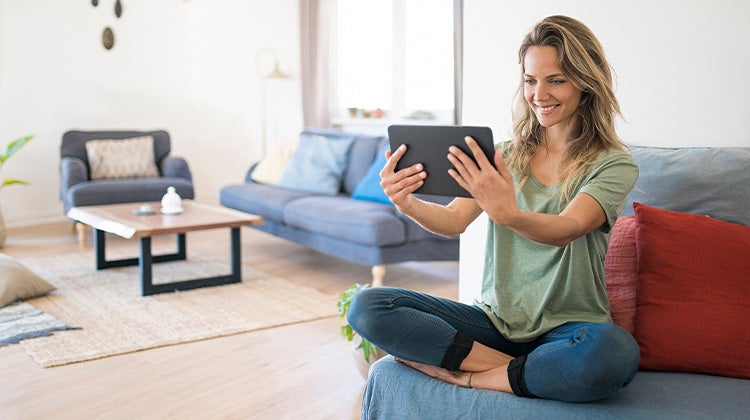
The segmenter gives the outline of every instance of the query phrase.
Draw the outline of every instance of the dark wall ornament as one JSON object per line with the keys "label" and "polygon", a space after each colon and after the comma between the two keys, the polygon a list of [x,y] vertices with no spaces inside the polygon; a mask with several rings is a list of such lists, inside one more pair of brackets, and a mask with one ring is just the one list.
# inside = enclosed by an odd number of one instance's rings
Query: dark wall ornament
{"label": "dark wall ornament", "polygon": [[91,0],[91,3],[93,7],[97,7],[99,2],[98,0]]}
{"label": "dark wall ornament", "polygon": [[120,18],[122,14],[122,5],[120,0],[116,0],[114,8],[115,17]]}
{"label": "dark wall ornament", "polygon": [[109,50],[113,48],[115,40],[114,38],[114,34],[111,28],[109,27],[105,27],[102,34],[102,43],[105,49]]}

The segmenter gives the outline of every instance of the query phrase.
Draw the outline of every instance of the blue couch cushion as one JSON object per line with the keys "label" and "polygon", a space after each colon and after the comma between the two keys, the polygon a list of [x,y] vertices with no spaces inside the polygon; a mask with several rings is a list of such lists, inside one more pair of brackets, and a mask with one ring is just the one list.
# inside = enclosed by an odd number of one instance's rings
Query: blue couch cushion
{"label": "blue couch cushion", "polygon": [[363,134],[355,134],[335,129],[329,129],[312,128],[304,130],[302,134],[310,134],[324,136],[331,139],[355,138],[349,153],[349,163],[343,178],[342,193],[351,194],[375,158],[376,150],[384,144],[387,144],[387,139],[382,136]]}
{"label": "blue couch cushion", "polygon": [[310,193],[280,188],[276,188],[272,186],[255,183],[246,183],[244,184],[230,185],[221,189],[220,194],[220,200],[221,204],[227,207],[263,217],[264,219],[279,222],[283,222],[283,208],[290,202],[310,195]]}
{"label": "blue couch cushion", "polygon": [[344,179],[343,188],[343,192],[351,195],[363,177],[369,169],[376,156],[377,152],[387,141],[384,137],[366,136],[357,136],[350,152],[350,162]]}
{"label": "blue couch cushion", "polygon": [[521,419],[689,419],[724,419],[747,418],[746,400],[750,392],[750,380],[695,374],[640,371],[628,386],[607,399],[585,404],[569,403],[549,400],[522,398],[508,393],[463,388],[431,378],[386,356],[372,366],[363,397],[361,419],[424,419],[483,418],[500,419],[504,418]]}
{"label": "blue couch cushion", "polygon": [[622,215],[633,215],[632,202],[639,202],[658,208],[695,214],[707,215],[714,218],[737,224],[750,225],[750,207],[747,202],[750,195],[750,185],[747,174],[750,166],[750,148],[717,148],[697,147],[675,148],[633,147],[632,152],[639,167],[640,175]]}
{"label": "blue couch cushion", "polygon": [[300,135],[299,143],[290,160],[280,180],[276,185],[279,187],[323,194],[332,195],[338,194],[341,189],[344,176],[349,163],[349,152],[355,137],[344,137],[332,138],[325,136],[307,133]]}
{"label": "blue couch cushion", "polygon": [[[194,190],[191,181],[183,178],[165,177],[157,178],[119,179],[105,179],[79,183],[74,185],[67,191],[67,195],[64,199],[64,203],[72,203],[76,206],[98,205],[124,203],[136,203],[148,201],[160,201],[170,185],[174,186],[178,194],[184,199],[194,199]],[[135,209],[139,204],[134,204]]]}
{"label": "blue couch cushion", "polygon": [[402,244],[405,240],[404,224],[395,213],[395,209],[391,206],[366,201],[354,200],[347,196],[342,195],[337,197],[323,196],[311,196],[298,199],[288,203],[284,209],[284,222],[290,226],[327,236],[344,239],[364,245],[385,246]]}
{"label": "blue couch cushion", "polygon": [[386,163],[386,159],[384,154],[387,148],[382,148],[377,154],[374,160],[363,177],[357,185],[352,194],[352,198],[361,200],[372,201],[392,205],[391,201],[386,195],[383,189],[380,185],[381,180],[380,173]]}

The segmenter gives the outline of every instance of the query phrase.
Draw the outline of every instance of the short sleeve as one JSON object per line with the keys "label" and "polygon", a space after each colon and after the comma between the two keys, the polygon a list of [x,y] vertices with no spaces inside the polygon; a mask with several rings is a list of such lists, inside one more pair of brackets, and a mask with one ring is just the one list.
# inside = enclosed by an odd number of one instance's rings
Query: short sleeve
{"label": "short sleeve", "polygon": [[591,196],[601,205],[605,212],[607,220],[606,232],[613,227],[618,216],[622,211],[627,203],[628,195],[633,188],[639,176],[638,166],[631,155],[623,151],[610,151],[596,162],[591,170],[582,183],[579,193],[585,193]]}

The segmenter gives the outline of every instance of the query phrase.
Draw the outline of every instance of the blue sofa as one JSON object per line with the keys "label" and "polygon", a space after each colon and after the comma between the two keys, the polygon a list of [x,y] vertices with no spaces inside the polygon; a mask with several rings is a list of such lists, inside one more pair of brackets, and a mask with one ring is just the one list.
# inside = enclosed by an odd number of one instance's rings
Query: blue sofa
{"label": "blue sofa", "polygon": [[[641,370],[627,387],[605,400],[582,404],[536,399],[527,399],[504,393],[463,388],[432,379],[386,356],[371,367],[363,398],[361,415],[363,419],[470,419],[547,419],[614,418],[667,419],[731,419],[750,418],[747,403],[750,399],[750,380],[704,374]],[[716,219],[746,226],[750,225],[750,148],[662,148],[634,147],[633,154],[640,167],[640,178],[622,215],[633,215],[633,201],[664,209],[711,216]],[[750,275],[743,273],[738,275],[738,281],[750,281]],[[735,325],[746,338],[747,325]]]}
{"label": "blue sofa", "polygon": [[[382,284],[386,264],[414,261],[441,261],[458,260],[459,252],[458,238],[447,238],[430,233],[397,211],[392,205],[352,198],[352,193],[374,163],[376,156],[388,145],[385,137],[349,133],[336,130],[306,130],[301,134],[313,134],[333,139],[355,137],[349,152],[340,194],[334,195],[324,195],[257,183],[250,178],[256,165],[252,165],[247,172],[244,183],[229,185],[220,190],[220,203],[226,207],[262,216],[266,220],[263,225],[252,227],[274,235],[307,246],[320,252],[357,263],[372,266],[373,284]],[[445,202],[446,198],[426,197],[433,200]]]}

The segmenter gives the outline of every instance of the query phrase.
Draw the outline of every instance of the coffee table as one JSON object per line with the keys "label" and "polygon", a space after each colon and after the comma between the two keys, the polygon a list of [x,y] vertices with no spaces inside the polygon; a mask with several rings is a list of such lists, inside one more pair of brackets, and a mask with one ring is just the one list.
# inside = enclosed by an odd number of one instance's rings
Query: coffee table
{"label": "coffee table", "polygon": [[[263,224],[263,219],[259,216],[237,211],[220,206],[183,200],[183,212],[176,214],[161,214],[159,210],[161,206],[160,202],[142,203],[131,203],[107,205],[74,207],[69,210],[67,217],[94,228],[94,243],[97,270],[108,268],[139,265],[143,296],[180,290],[186,290],[241,282],[241,254],[240,227]],[[153,283],[152,264],[167,261],[186,260],[187,256],[186,232],[224,228],[230,228],[231,273],[226,275],[158,284]],[[139,238],[140,244],[139,257],[114,260],[107,260],[105,254],[105,232],[125,238]],[[151,245],[151,236],[165,234],[177,234],[177,253],[152,256]],[[135,215],[134,211],[138,210],[142,204],[147,204],[157,212],[151,215]]]}

